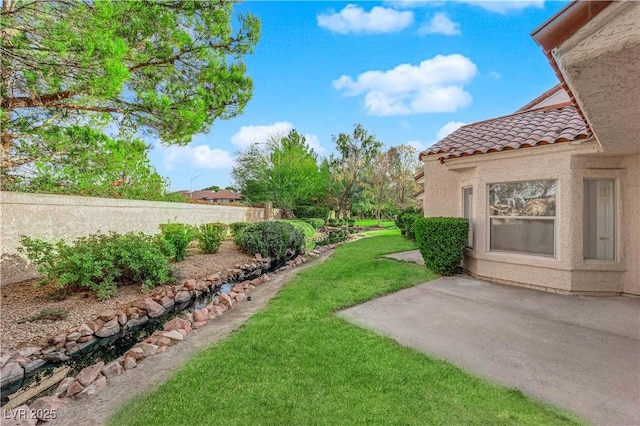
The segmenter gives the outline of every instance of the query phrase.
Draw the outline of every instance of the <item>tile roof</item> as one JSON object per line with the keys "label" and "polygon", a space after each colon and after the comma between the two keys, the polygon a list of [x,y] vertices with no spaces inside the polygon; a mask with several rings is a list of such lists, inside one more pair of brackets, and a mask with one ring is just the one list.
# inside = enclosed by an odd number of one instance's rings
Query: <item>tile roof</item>
{"label": "tile roof", "polygon": [[565,103],[547,107],[520,112],[506,116],[467,125],[460,128],[421,153],[420,157],[431,155],[440,155],[444,159],[495,152],[578,140],[588,138],[591,134],[581,116],[575,107],[569,103]]}

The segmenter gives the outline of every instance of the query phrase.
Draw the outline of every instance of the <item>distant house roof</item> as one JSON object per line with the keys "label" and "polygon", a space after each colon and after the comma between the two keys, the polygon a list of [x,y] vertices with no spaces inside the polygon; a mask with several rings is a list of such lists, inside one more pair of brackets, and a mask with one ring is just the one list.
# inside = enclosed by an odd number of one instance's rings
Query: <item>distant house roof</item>
{"label": "distant house roof", "polygon": [[503,151],[578,140],[588,138],[591,134],[577,109],[570,102],[519,112],[510,115],[471,124],[461,127],[420,154],[420,158],[431,155],[440,155],[444,159]]}
{"label": "distant house roof", "polygon": [[221,200],[241,200],[243,195],[227,190],[214,191],[208,190],[202,190],[190,192],[186,190],[177,191],[185,196],[185,197],[194,199],[195,200],[214,200],[212,201]]}

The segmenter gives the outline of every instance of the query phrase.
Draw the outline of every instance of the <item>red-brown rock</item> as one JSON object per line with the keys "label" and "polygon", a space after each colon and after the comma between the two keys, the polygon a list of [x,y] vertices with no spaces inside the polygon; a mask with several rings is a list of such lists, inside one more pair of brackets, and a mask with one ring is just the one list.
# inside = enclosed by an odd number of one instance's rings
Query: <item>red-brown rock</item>
{"label": "red-brown rock", "polygon": [[190,326],[190,321],[177,317],[176,317],[166,323],[163,328],[166,331],[176,330],[181,328],[185,329]]}
{"label": "red-brown rock", "polygon": [[118,318],[114,315],[111,320],[105,322],[101,328],[95,332],[95,335],[102,338],[112,336],[116,334],[120,331],[120,325],[118,321]]}
{"label": "red-brown rock", "polygon": [[98,315],[98,318],[103,321],[106,322],[107,322],[113,319],[117,314],[115,310],[107,310]]}
{"label": "red-brown rock", "polygon": [[205,309],[201,309],[199,310],[195,310],[193,314],[194,320],[194,322],[206,322],[208,318],[208,313]]}
{"label": "red-brown rock", "polygon": [[93,365],[85,368],[76,376],[77,381],[83,386],[85,387],[87,386],[97,379],[101,372],[101,371],[105,364],[103,361],[101,361]]}
{"label": "red-brown rock", "polygon": [[125,357],[124,363],[123,365],[125,370],[129,370],[137,367],[137,363],[135,359],[135,358],[127,356],[128,357]]}
{"label": "red-brown rock", "polygon": [[192,326],[193,329],[198,329],[206,325],[208,323],[205,321],[197,321],[193,323]]}
{"label": "red-brown rock", "polygon": [[107,378],[119,375],[124,373],[124,369],[120,364],[119,362],[115,361],[112,362],[104,366],[102,370],[102,374]]}
{"label": "red-brown rock", "polygon": [[66,395],[67,397],[71,397],[81,392],[85,388],[76,380],[67,388]]}
{"label": "red-brown rock", "polygon": [[55,414],[59,408],[62,402],[58,397],[54,396],[45,396],[37,399],[31,404],[29,408],[35,411],[37,418],[42,421],[48,421],[52,420],[56,417]]}

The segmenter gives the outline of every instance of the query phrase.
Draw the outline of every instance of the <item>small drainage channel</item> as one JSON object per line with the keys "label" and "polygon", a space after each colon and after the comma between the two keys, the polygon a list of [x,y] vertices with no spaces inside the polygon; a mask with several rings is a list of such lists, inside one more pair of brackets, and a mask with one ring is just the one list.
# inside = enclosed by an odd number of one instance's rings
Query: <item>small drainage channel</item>
{"label": "small drainage channel", "polygon": [[213,285],[202,291],[200,295],[175,306],[158,318],[149,318],[135,327],[129,328],[122,327],[119,333],[109,337],[98,339],[91,344],[75,352],[64,362],[48,362],[34,370],[25,374],[23,379],[9,384],[1,388],[1,400],[0,405],[4,408],[12,408],[33,400],[38,397],[52,394],[55,390],[58,383],[66,377],[75,376],[84,368],[100,361],[107,363],[116,360],[135,345],[151,336],[154,332],[163,328],[164,324],[174,318],[203,308],[210,304],[217,295],[229,293],[234,285],[260,277],[264,273],[272,273],[286,264],[291,258],[268,262],[268,267],[258,267],[251,270],[246,270],[235,279],[229,277],[221,279],[221,284]]}

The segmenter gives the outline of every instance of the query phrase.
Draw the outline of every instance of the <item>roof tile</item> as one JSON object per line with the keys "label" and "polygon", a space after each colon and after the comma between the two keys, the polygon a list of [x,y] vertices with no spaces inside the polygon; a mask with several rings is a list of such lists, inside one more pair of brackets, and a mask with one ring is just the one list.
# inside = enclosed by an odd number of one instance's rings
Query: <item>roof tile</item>
{"label": "roof tile", "polygon": [[588,138],[591,134],[581,116],[573,105],[560,104],[555,107],[548,107],[518,112],[512,115],[506,116],[471,124],[461,127],[420,154],[420,156],[444,154],[443,159],[459,157],[465,155],[475,155],[492,152],[565,142]]}

